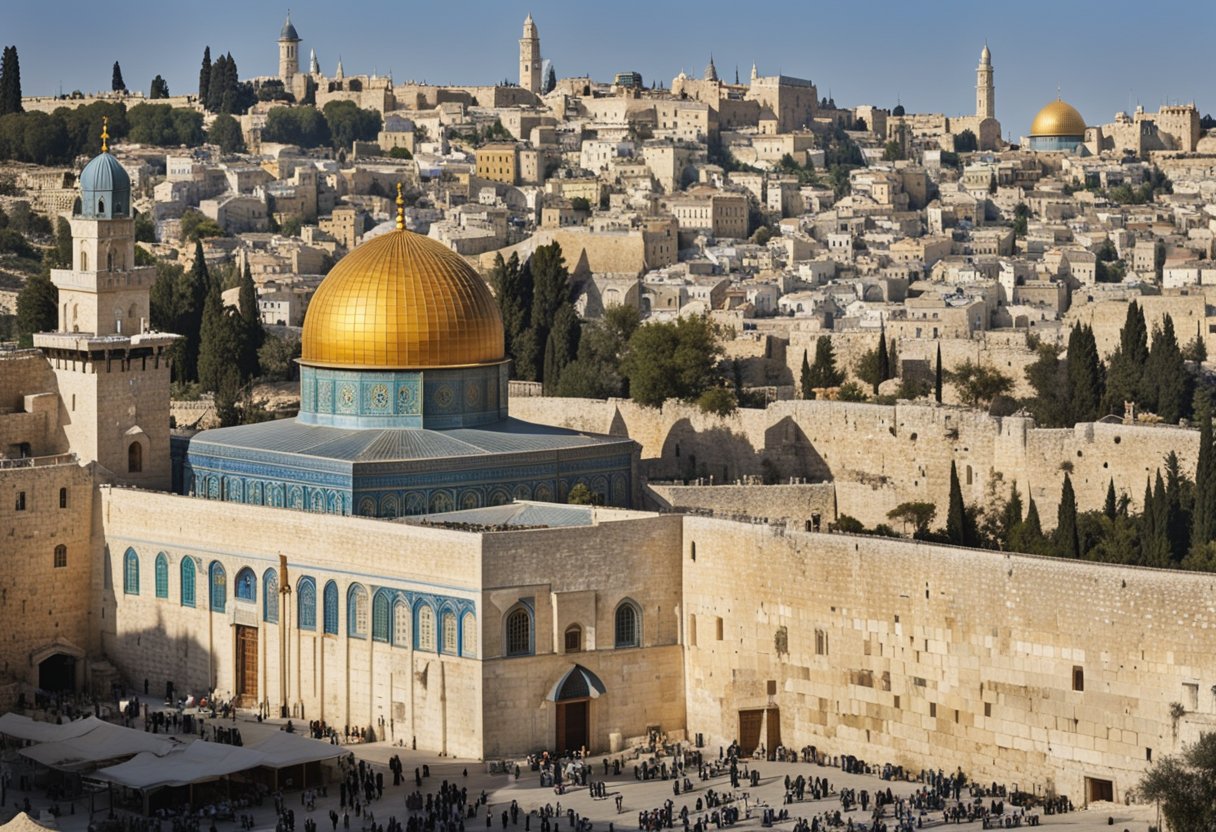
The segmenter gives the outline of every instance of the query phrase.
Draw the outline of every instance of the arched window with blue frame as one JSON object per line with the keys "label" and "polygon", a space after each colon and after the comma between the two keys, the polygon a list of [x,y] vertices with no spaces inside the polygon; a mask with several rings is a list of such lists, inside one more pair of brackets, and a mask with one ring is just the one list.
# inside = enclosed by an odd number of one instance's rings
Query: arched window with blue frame
{"label": "arched window with blue frame", "polygon": [[325,634],[338,635],[338,589],[335,581],[330,581],[325,585],[323,603],[324,607],[323,611],[324,617],[323,625]]}
{"label": "arched window with blue frame", "polygon": [[167,555],[163,552],[159,552],[155,561],[155,594],[158,599],[168,599],[168,560]]}
{"label": "arched window with blue frame", "polygon": [[180,570],[181,592],[181,606],[194,607],[196,603],[195,587],[196,583],[196,569],[193,557],[186,556],[182,558]]}
{"label": "arched window with blue frame", "polygon": [[399,597],[393,605],[392,616],[392,642],[395,647],[409,648],[410,621],[411,615],[409,607],[405,600]]}
{"label": "arched window with blue frame", "polygon": [[257,579],[255,574],[252,569],[245,567],[238,571],[235,583],[235,596],[237,600],[252,603],[256,601],[256,595]]}
{"label": "arched window with blue frame", "polygon": [[305,576],[297,584],[297,596],[298,610],[297,617],[299,630],[316,630],[316,591],[315,580],[311,577]]}
{"label": "arched window with blue frame", "polygon": [[440,652],[449,655],[458,655],[459,649],[459,641],[457,619],[455,613],[449,609],[445,609],[441,615],[440,638]]}
{"label": "arched window with blue frame", "polygon": [[348,637],[366,638],[368,634],[369,615],[367,590],[361,584],[352,584],[348,590],[347,610],[348,614]]}
{"label": "arched window with blue frame", "polygon": [[472,657],[476,657],[477,653],[477,641],[478,643],[476,618],[473,612],[466,612],[463,617],[462,626],[460,652],[461,656]]}
{"label": "arched window with blue frame", "polygon": [[373,599],[372,616],[372,640],[386,643],[390,642],[389,603],[389,591],[383,588],[377,591]]}
{"label": "arched window with blue frame", "polygon": [[214,560],[210,565],[208,572],[210,605],[212,611],[222,613],[226,610],[227,585],[226,572],[222,564]]}
{"label": "arched window with blue frame", "polygon": [[273,568],[265,570],[263,578],[263,620],[268,623],[279,623],[279,587],[277,571]]}
{"label": "arched window with blue frame", "polygon": [[131,595],[139,595],[139,562],[138,555],[133,548],[128,548],[125,553],[124,558],[124,575],[123,579],[124,593]]}
{"label": "arched window with blue frame", "polygon": [[415,636],[415,649],[422,651],[436,652],[437,648],[436,629],[436,614],[434,609],[427,601],[419,601],[416,613]]}

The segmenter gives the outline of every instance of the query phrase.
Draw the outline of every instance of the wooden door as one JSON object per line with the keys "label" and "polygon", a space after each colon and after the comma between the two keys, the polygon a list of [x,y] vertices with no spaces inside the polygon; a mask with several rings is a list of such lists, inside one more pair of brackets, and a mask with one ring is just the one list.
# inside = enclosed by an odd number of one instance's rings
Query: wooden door
{"label": "wooden door", "polygon": [[258,703],[258,633],[256,628],[237,625],[236,630],[236,688],[238,705],[248,707]]}
{"label": "wooden door", "polygon": [[739,710],[739,743],[741,756],[750,756],[760,743],[760,734],[764,711],[760,709],[753,710]]}
{"label": "wooden door", "polygon": [[589,745],[589,699],[557,702],[556,751],[559,755],[568,750],[578,750]]}
{"label": "wooden door", "polygon": [[780,715],[779,708],[773,707],[767,709],[767,724],[766,751],[771,755],[781,744]]}

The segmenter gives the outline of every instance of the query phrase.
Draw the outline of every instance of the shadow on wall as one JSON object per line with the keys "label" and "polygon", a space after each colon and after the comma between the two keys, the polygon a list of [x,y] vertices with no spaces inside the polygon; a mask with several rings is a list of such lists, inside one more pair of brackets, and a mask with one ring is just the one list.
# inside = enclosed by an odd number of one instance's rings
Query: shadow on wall
{"label": "shadow on wall", "polygon": [[672,425],[664,441],[661,456],[657,459],[643,460],[650,480],[689,480],[712,477],[716,483],[730,483],[742,477],[755,476],[770,484],[788,482],[790,478],[799,478],[811,482],[831,481],[831,469],[793,417],[785,417],[765,430],[764,447],[756,448],[744,434],[719,425],[699,431],[688,418],[682,418]]}

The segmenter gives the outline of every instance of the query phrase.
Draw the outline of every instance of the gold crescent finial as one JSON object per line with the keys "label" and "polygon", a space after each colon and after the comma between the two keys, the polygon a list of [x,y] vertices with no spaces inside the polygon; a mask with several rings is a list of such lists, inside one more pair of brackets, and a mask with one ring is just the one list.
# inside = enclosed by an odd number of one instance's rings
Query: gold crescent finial
{"label": "gold crescent finial", "polygon": [[108,152],[108,141],[109,137],[108,130],[108,116],[103,116],[103,129],[101,134],[102,144],[101,149],[103,153]]}
{"label": "gold crescent finial", "polygon": [[396,186],[397,193],[396,200],[397,211],[396,222],[396,226],[398,230],[404,230],[405,226],[404,217],[404,208],[405,202],[403,196],[403,185],[399,181]]}

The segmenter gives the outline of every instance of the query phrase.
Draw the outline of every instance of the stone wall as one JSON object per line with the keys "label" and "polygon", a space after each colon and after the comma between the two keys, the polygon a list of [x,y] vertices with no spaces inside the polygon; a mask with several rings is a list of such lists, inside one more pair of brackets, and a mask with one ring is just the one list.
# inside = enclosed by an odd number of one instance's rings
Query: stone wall
{"label": "stone wall", "polygon": [[[1076,562],[839,535],[818,535],[688,516],[685,520],[684,592],[688,731],[703,733],[712,748],[739,735],[739,710],[769,706],[768,684],[775,681],[781,740],[788,748],[812,745],[829,754],[854,754],[870,761],[964,771],[974,779],[1052,788],[1082,803],[1086,776],[1114,781],[1115,800],[1123,800],[1153,757],[1176,752],[1216,717],[1216,640],[1216,585],[1211,576]],[[1188,713],[1176,722],[1169,713],[1171,702],[1183,703]]]}
{"label": "stone wall", "polygon": [[[670,402],[661,409],[647,408],[626,400],[599,401],[540,397],[511,401],[511,415],[522,420],[629,437],[642,445],[640,472],[651,480],[668,481],[712,477],[717,484],[751,476],[785,479],[791,477],[834,482],[838,513],[852,515],[868,525],[889,522],[886,513],[903,501],[933,501],[943,512],[948,499],[950,462],[956,463],[967,503],[983,505],[990,487],[1005,493],[1015,482],[1023,497],[1033,496],[1045,527],[1054,527],[1064,472],[1070,471],[1080,511],[1101,509],[1109,482],[1130,495],[1134,509],[1139,507],[1146,477],[1152,476],[1170,451],[1178,453],[1184,472],[1193,472],[1198,450],[1198,431],[1176,427],[1093,423],[1069,429],[1041,429],[1029,417],[995,417],[958,407],[903,403],[891,406],[813,400],[776,402],[765,410],[742,409],[723,418],[703,413],[697,407]],[[797,504],[768,512],[764,516],[797,516]]]}
{"label": "stone wall", "polygon": [[767,522],[793,523],[797,527],[807,528],[808,523],[814,526],[814,518],[819,518],[823,529],[836,518],[835,487],[832,483],[772,485],[676,485],[650,483],[647,488],[648,494],[661,510],[671,510],[707,513],[720,518],[754,519]]}

